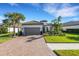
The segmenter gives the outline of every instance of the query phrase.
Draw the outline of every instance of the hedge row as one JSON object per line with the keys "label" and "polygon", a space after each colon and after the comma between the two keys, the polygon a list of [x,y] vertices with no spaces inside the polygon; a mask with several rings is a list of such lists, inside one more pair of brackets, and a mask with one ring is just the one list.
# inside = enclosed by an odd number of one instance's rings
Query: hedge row
{"label": "hedge row", "polygon": [[79,29],[66,29],[68,30],[62,32],[73,33],[79,33]]}

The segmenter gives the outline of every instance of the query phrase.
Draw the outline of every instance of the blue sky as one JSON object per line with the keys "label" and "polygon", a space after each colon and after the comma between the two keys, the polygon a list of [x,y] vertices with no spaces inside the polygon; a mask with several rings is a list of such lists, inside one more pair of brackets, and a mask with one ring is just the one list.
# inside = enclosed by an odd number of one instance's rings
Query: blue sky
{"label": "blue sky", "polygon": [[0,3],[0,24],[4,18],[5,20],[4,15],[5,13],[10,12],[18,12],[24,14],[26,18],[25,21],[38,20],[36,21],[44,20],[48,20],[46,21],[51,22],[52,19],[53,21],[56,17],[61,16],[62,16],[62,22],[74,21],[79,20],[79,4],[77,3],[72,3],[74,4],[68,3],[43,3],[45,4],[41,3],[27,3],[25,4],[21,3],[23,4],[15,3],[5,3],[7,4],[3,3]]}

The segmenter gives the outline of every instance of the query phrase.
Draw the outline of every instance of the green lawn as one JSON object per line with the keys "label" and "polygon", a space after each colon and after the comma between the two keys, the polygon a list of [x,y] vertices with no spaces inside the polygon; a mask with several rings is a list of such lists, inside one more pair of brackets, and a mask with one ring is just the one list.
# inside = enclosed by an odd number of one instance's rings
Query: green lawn
{"label": "green lawn", "polygon": [[64,42],[62,43],[67,42],[79,42],[79,34],[69,34],[67,32],[65,36],[47,36],[49,35],[45,36],[44,37],[45,41],[49,43],[56,42]]}
{"label": "green lawn", "polygon": [[79,50],[54,50],[55,53],[60,56],[79,56]]}
{"label": "green lawn", "polygon": [[0,43],[2,43],[8,41],[12,39],[9,35],[11,34],[8,33],[6,34],[0,34]]}

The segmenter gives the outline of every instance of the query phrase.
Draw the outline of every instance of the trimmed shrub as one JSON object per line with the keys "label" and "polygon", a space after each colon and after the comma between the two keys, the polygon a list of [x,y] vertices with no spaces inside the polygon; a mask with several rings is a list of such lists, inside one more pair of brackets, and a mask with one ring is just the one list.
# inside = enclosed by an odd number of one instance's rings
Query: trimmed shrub
{"label": "trimmed shrub", "polygon": [[77,33],[78,34],[79,33],[79,29],[68,29],[65,31],[63,32],[70,33]]}
{"label": "trimmed shrub", "polygon": [[5,34],[1,34],[0,37],[7,37],[11,36],[12,33],[7,33]]}
{"label": "trimmed shrub", "polygon": [[44,33],[43,36],[48,36],[49,34],[48,33]]}
{"label": "trimmed shrub", "polygon": [[49,31],[48,33],[49,35],[53,35],[53,31]]}
{"label": "trimmed shrub", "polygon": [[16,34],[19,36],[23,35],[22,34],[22,31],[20,31]]}
{"label": "trimmed shrub", "polygon": [[61,32],[61,31],[58,33],[54,31],[49,31],[48,33],[51,37],[51,35],[58,36],[65,36],[65,33]]}

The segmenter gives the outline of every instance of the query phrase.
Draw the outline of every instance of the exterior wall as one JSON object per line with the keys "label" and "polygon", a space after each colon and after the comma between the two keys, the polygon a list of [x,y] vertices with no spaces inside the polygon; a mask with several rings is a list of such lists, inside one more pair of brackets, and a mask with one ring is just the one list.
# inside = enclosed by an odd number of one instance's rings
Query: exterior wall
{"label": "exterior wall", "polygon": [[50,31],[52,26],[45,26],[45,30],[47,33],[47,27],[49,32]]}
{"label": "exterior wall", "polygon": [[48,27],[48,31],[52,30],[51,29],[51,26],[46,26]]}
{"label": "exterior wall", "polygon": [[47,22],[43,22],[44,25],[47,25]]}
{"label": "exterior wall", "polygon": [[70,29],[79,29],[79,25],[74,25],[76,26],[67,26],[63,27],[63,30]]}
{"label": "exterior wall", "polygon": [[45,26],[43,26],[43,33],[47,32],[47,27]]}
{"label": "exterior wall", "polygon": [[[12,28],[8,28],[8,32],[13,32],[13,28],[11,27]],[[15,28],[15,32],[17,33],[18,32],[18,28]]]}

